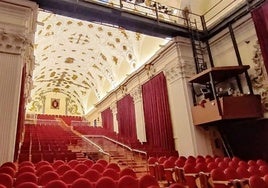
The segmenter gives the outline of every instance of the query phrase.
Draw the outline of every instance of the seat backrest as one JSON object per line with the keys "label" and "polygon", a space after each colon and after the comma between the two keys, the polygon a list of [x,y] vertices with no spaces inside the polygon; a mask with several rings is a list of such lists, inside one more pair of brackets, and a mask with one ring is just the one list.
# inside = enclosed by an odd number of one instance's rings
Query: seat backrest
{"label": "seat backrest", "polygon": [[88,179],[84,178],[79,178],[73,182],[71,186],[71,188],[91,188],[95,187],[93,185]]}
{"label": "seat backrest", "polygon": [[34,173],[30,172],[24,172],[22,173],[16,177],[15,186],[17,186],[22,183],[27,182],[37,183],[38,178]]}
{"label": "seat backrest", "polygon": [[74,170],[78,171],[81,175],[82,174],[88,170],[90,168],[85,164],[80,163],[78,164],[74,167]]}
{"label": "seat backrest", "polygon": [[153,176],[149,174],[146,174],[142,176],[139,180],[139,188],[146,188],[150,186],[159,186],[158,182],[157,181]]}
{"label": "seat backrest", "polygon": [[18,188],[39,188],[39,187],[36,183],[30,182],[26,182],[22,183],[15,187]]}
{"label": "seat backrest", "polygon": [[36,171],[36,175],[39,177],[46,172],[50,171],[54,171],[54,168],[50,165],[45,165],[41,167]]}
{"label": "seat backrest", "polygon": [[260,177],[256,175],[252,176],[249,178],[249,184],[250,188],[268,188],[268,186],[264,180]]}
{"label": "seat backrest", "polygon": [[4,185],[5,186],[7,187],[5,188],[12,188],[13,186],[13,178],[9,175],[4,173],[0,173],[0,184]]}
{"label": "seat backrest", "polygon": [[39,178],[39,185],[44,186],[48,183],[53,180],[57,180],[61,178],[60,177],[55,171],[50,171],[43,173]]}
{"label": "seat backrest", "polygon": [[109,177],[101,177],[96,183],[95,188],[117,188],[116,182],[111,178]]}
{"label": "seat backrest", "polygon": [[14,169],[8,166],[3,166],[5,167],[0,167],[0,173],[3,173],[8,174],[12,177],[14,178],[14,177],[16,173]]}
{"label": "seat backrest", "polygon": [[94,182],[98,181],[98,180],[101,176],[100,172],[96,170],[92,169],[90,169],[86,171],[83,175],[83,177],[87,179],[92,182]]}
{"label": "seat backrest", "polygon": [[68,185],[64,182],[61,180],[54,180],[50,181],[46,186],[43,187],[46,188],[68,188]]}
{"label": "seat backrest", "polygon": [[120,171],[120,172],[119,176],[122,177],[126,175],[129,175],[135,178],[137,177],[135,171],[132,169],[128,167],[125,168]]}
{"label": "seat backrest", "polygon": [[132,176],[130,175],[126,175],[122,177],[118,180],[118,188],[137,188],[138,186],[138,180]]}
{"label": "seat backrest", "polygon": [[54,162],[52,165],[53,168],[56,169],[60,166],[66,163],[62,160],[57,160],[55,161]]}
{"label": "seat backrest", "polygon": [[118,164],[116,163],[109,163],[106,167],[106,169],[110,168],[115,170],[116,172],[120,172],[121,169],[120,168]]}
{"label": "seat backrest", "polygon": [[119,178],[119,173],[113,169],[111,168],[107,168],[109,169],[105,169],[102,174],[102,176],[104,176],[112,178],[114,180],[118,180]]}
{"label": "seat backrest", "polygon": [[69,170],[67,171],[62,175],[61,180],[65,182],[66,184],[70,184],[76,180],[77,179],[81,177],[80,173],[76,172],[78,171],[73,170]]}
{"label": "seat backrest", "polygon": [[56,171],[60,176],[64,174],[66,171],[71,170],[71,167],[69,165],[65,164],[61,165],[56,169]]}
{"label": "seat backrest", "polygon": [[94,169],[101,173],[104,171],[104,167],[100,164],[96,163],[92,165],[91,168],[92,169]]}
{"label": "seat backrest", "polygon": [[100,164],[105,168],[108,164],[108,162],[104,159],[99,159],[95,162]]}

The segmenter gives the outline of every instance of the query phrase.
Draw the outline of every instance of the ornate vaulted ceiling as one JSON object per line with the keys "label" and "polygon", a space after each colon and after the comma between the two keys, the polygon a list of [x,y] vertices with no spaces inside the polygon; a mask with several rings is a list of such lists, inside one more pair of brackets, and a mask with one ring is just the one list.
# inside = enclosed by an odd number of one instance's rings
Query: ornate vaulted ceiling
{"label": "ornate vaulted ceiling", "polygon": [[36,66],[33,75],[33,88],[31,94],[31,101],[28,105],[28,112],[33,113],[42,113],[41,101],[48,95],[60,93],[64,95],[69,102],[75,104],[77,109],[75,115],[82,115],[88,112],[94,105],[122,82],[127,76],[140,67],[159,49],[161,45],[165,44],[168,40],[147,36],[139,33],[131,32],[116,26],[87,22],[46,12],[40,10],[38,18],[39,23],[37,28],[34,48]]}

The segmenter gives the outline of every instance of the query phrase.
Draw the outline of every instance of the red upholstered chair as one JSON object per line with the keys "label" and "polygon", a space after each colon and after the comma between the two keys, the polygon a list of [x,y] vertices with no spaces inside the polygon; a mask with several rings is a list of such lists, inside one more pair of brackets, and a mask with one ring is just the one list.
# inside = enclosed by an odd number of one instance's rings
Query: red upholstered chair
{"label": "red upholstered chair", "polygon": [[119,173],[113,169],[111,168],[107,168],[109,169],[105,169],[102,174],[103,177],[109,177],[116,181],[119,179]]}
{"label": "red upholstered chair", "polygon": [[117,188],[117,184],[116,183],[112,178],[108,177],[102,177],[96,182],[95,187],[96,188]]}
{"label": "red upholstered chair", "polygon": [[19,164],[19,168],[21,168],[25,166],[30,166],[34,168],[35,168],[35,165],[30,161],[24,161]]}
{"label": "red upholstered chair", "polygon": [[88,170],[89,168],[87,165],[80,163],[78,164],[74,167],[74,170],[78,171],[81,175],[82,174]]}
{"label": "red upholstered chair", "polygon": [[153,177],[158,178],[157,170],[157,166],[158,162],[157,164],[157,158],[155,157],[149,157],[148,162],[148,166],[150,175],[155,176]]}
{"label": "red upholstered chair", "polygon": [[87,159],[81,162],[86,165],[90,168],[94,163],[95,162],[89,159]]}
{"label": "red upholstered chair", "polygon": [[36,175],[39,177],[46,172],[50,171],[54,171],[54,168],[50,165],[45,165],[41,167],[36,171]]}
{"label": "red upholstered chair", "polygon": [[214,168],[211,172],[211,176],[214,187],[215,188],[229,188],[228,183],[226,176],[222,170],[223,169],[217,168],[215,170]]}
{"label": "red upholstered chair", "polygon": [[236,171],[240,178],[248,178],[252,175],[248,172],[247,168],[246,168],[243,166],[239,166],[236,170]]}
{"label": "red upholstered chair", "polygon": [[78,172],[74,170],[70,170],[66,172],[62,175],[61,180],[63,181],[67,184],[72,184],[72,182],[81,177],[80,173],[78,173]]}
{"label": "red upholstered chair", "polygon": [[2,164],[1,167],[3,167],[7,166],[13,168],[16,172],[17,168],[17,165],[15,163],[11,162],[6,162]]}
{"label": "red upholstered chair", "polygon": [[162,156],[160,157],[159,157],[157,161],[159,164],[163,164],[168,158],[166,156]]}
{"label": "red upholstered chair", "polygon": [[43,166],[46,165],[50,165],[52,164],[47,161],[42,160],[37,163],[35,165],[36,170],[37,170]]}
{"label": "red upholstered chair", "polygon": [[236,169],[229,167],[225,169],[224,172],[225,175],[227,180],[231,180],[243,178],[241,176],[240,177],[236,171]]}
{"label": "red upholstered chair", "polygon": [[106,160],[102,159],[99,159],[95,162],[100,164],[105,168],[108,164],[108,162]]}
{"label": "red upholstered chair", "polygon": [[268,172],[263,178],[267,185],[268,185]]}
{"label": "red upholstered chair", "polygon": [[104,167],[100,164],[98,163],[96,163],[92,165],[91,168],[92,169],[96,170],[100,173],[102,173],[104,171]]}
{"label": "red upholstered chair", "polygon": [[195,169],[196,167],[197,172],[201,172],[208,173],[209,171],[209,170],[206,163],[196,163]]}
{"label": "red upholstered chair", "polygon": [[22,173],[16,177],[16,180],[14,186],[15,184],[15,187],[22,183],[27,182],[31,182],[36,184],[38,180],[38,178],[34,173],[30,172],[24,172]]}
{"label": "red upholstered chair", "polygon": [[72,160],[70,160],[67,164],[72,168],[73,168],[80,163],[78,160],[74,159]]}
{"label": "red upholstered chair", "polygon": [[68,188],[68,185],[64,182],[61,180],[53,180],[49,182],[44,188]]}
{"label": "red upholstered chair", "polygon": [[195,163],[186,163],[184,167],[183,166],[184,171],[184,175],[186,182],[186,183],[189,187],[190,188],[195,188],[197,187],[196,182],[196,180],[198,173],[195,167]]}
{"label": "red upholstered chair", "polygon": [[118,188],[138,188],[139,184],[138,185],[138,180],[132,176],[128,175],[126,175],[122,177],[118,180]]}
{"label": "red upholstered chair", "polygon": [[56,169],[60,166],[66,163],[62,160],[57,160],[53,162],[52,166],[55,170]]}
{"label": "red upholstered chair", "polygon": [[249,178],[249,184],[250,188],[268,188],[268,186],[264,180],[260,177],[256,175],[252,176]]}
{"label": "red upholstered chair", "polygon": [[218,168],[218,163],[217,163],[213,161],[214,162],[209,162],[207,165],[207,167],[210,172],[214,169]]}
{"label": "red upholstered chair", "polygon": [[92,182],[97,182],[98,180],[98,178],[99,180],[101,176],[100,172],[94,169],[90,169],[86,171],[83,175],[83,177],[87,179]]}
{"label": "red upholstered chair", "polygon": [[153,176],[149,174],[146,174],[142,176],[139,180],[139,188],[148,188],[150,186],[159,186],[158,182],[157,181],[154,176]]}
{"label": "red upholstered chair", "polygon": [[120,171],[120,175],[119,173],[120,178],[126,175],[129,175],[135,178],[137,177],[135,171],[132,169],[128,167],[123,169]]}
{"label": "red upholstered chair", "polygon": [[16,188],[39,188],[39,187],[36,183],[30,182],[26,182],[22,183],[15,187]]}
{"label": "red upholstered chair", "polygon": [[16,175],[17,176],[18,176],[22,173],[26,172],[30,172],[35,173],[36,171],[34,167],[30,166],[24,166],[20,168],[19,169]]}
{"label": "red upholstered chair", "polygon": [[265,160],[259,159],[256,161],[256,164],[259,166],[265,165],[266,167],[268,165],[267,162],[263,161]]}
{"label": "red upholstered chair", "polygon": [[14,178],[14,177],[16,173],[14,169],[8,166],[2,166],[4,167],[0,167],[0,173],[4,173],[9,175]]}
{"label": "red upholstered chair", "polygon": [[4,185],[6,188],[13,188],[13,178],[9,175],[4,173],[0,173],[0,184]]}
{"label": "red upholstered chair", "polygon": [[106,167],[106,169],[110,169],[109,168],[113,169],[117,172],[119,173],[121,169],[120,168],[118,164],[116,163],[109,163]]}
{"label": "red upholstered chair", "polygon": [[256,175],[261,176],[262,176],[262,175],[261,171],[260,171],[258,166],[254,165],[250,166],[249,165],[248,171],[251,175],[252,176]]}
{"label": "red upholstered chair", "polygon": [[167,159],[169,160],[166,160],[163,164],[164,169],[164,173],[165,179],[169,184],[174,183],[173,175],[175,164],[175,162],[171,160]]}
{"label": "red upholstered chair", "polygon": [[78,178],[78,179],[74,181],[70,187],[71,188],[93,188],[94,186],[88,179],[84,178]]}
{"label": "red upholstered chair", "polygon": [[264,175],[268,174],[268,165],[261,165],[260,167],[259,165],[259,170],[261,174],[261,176],[266,176]]}
{"label": "red upholstered chair", "polygon": [[48,183],[53,180],[59,180],[60,178],[60,177],[56,172],[52,171],[50,171],[43,173],[39,178],[39,185],[44,186]]}
{"label": "red upholstered chair", "polygon": [[72,169],[69,165],[65,164],[61,165],[56,169],[56,171],[60,176],[62,175],[67,171]]}

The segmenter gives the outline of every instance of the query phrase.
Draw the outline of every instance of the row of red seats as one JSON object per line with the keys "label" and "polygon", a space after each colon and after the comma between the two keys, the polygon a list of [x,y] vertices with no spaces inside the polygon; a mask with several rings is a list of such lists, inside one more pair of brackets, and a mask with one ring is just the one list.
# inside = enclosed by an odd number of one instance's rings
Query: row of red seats
{"label": "row of red seats", "polygon": [[76,158],[76,153],[68,150],[68,146],[73,145],[71,146],[76,146],[81,139],[80,137],[76,135],[69,129],[65,129],[58,125],[25,125],[24,139],[19,152],[19,158],[18,156],[19,163],[30,160],[35,163],[44,160],[51,162],[55,160],[65,160],[69,161]]}
{"label": "row of red seats", "polygon": [[0,167],[0,187],[13,188],[29,188],[33,187],[56,188],[66,187],[83,188],[87,187],[98,188],[145,188],[152,186],[159,188],[157,180],[152,175],[147,174],[139,178],[138,179],[135,173],[131,168],[125,168],[121,170],[119,166],[115,163],[109,163],[102,159],[95,162],[88,160],[79,161],[77,160],[73,160],[67,163],[59,160],[51,163],[44,161],[34,164],[30,161],[24,162],[18,165],[11,162],[7,162]]}
{"label": "row of red seats", "polygon": [[[185,156],[176,157],[173,156],[168,158],[164,157],[156,158],[151,156],[148,160],[150,174],[160,180],[166,179],[170,183],[175,182],[179,182],[187,184],[191,188],[196,188],[198,184],[206,184],[210,183],[209,178],[211,178],[211,182],[220,181],[225,181],[226,187],[230,187],[230,181],[237,180],[249,180],[252,176],[256,176],[264,178],[268,173],[268,166],[266,162],[262,160],[255,160],[243,161],[236,157],[231,158],[225,157],[198,156],[196,157],[190,156],[186,158]],[[220,176],[213,176],[220,173],[218,171],[222,173],[221,179],[217,178]],[[203,181],[199,182],[201,178]]]}

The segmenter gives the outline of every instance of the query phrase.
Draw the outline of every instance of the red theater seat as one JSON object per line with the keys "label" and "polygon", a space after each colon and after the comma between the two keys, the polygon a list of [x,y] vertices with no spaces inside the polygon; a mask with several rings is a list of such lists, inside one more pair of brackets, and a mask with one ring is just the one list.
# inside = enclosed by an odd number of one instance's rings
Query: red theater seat
{"label": "red theater seat", "polygon": [[108,164],[108,162],[106,160],[102,159],[99,159],[95,162],[100,164],[105,168]]}
{"label": "red theater seat", "polygon": [[88,170],[89,168],[87,165],[83,164],[77,164],[74,168],[74,170],[78,171],[81,175],[82,174]]}
{"label": "red theater seat", "polygon": [[1,167],[5,167],[6,166],[10,167],[16,171],[17,169],[17,167],[15,163],[11,162],[6,162],[2,164]]}
{"label": "red theater seat", "polygon": [[250,188],[268,188],[268,186],[264,180],[260,177],[256,175],[252,176],[249,178],[249,182]]}
{"label": "red theater seat", "polygon": [[2,173],[0,173],[0,184],[4,185],[6,188],[13,188],[13,179],[10,175]]}
{"label": "red theater seat", "polygon": [[59,180],[60,178],[60,177],[56,172],[52,171],[50,171],[43,173],[39,178],[39,185],[44,186],[48,183],[53,180]]}
{"label": "red theater seat", "polygon": [[107,168],[109,169],[105,169],[102,174],[102,176],[107,177],[109,177],[116,181],[117,180],[119,179],[119,173],[113,169],[111,168]]}
{"label": "red theater seat", "polygon": [[90,168],[94,163],[95,162],[89,159],[87,159],[81,162],[86,165]]}
{"label": "red theater seat", "polygon": [[34,173],[30,172],[25,172],[23,173],[22,173],[16,177],[15,186],[17,186],[22,183],[27,182],[31,182],[36,184],[38,179],[38,178]]}
{"label": "red theater seat", "polygon": [[66,163],[62,160],[57,160],[53,162],[52,166],[55,170],[56,169],[60,166]]}
{"label": "red theater seat", "polygon": [[83,175],[83,177],[87,179],[92,182],[97,182],[98,180],[98,178],[99,180],[101,176],[100,172],[94,169],[90,169],[86,171]]}
{"label": "red theater seat", "polygon": [[128,168],[125,168],[121,170],[119,175],[120,177],[120,178],[126,175],[129,175],[135,178],[137,177],[136,174],[133,169],[126,167]]}
{"label": "red theater seat", "polygon": [[109,163],[106,167],[106,169],[110,169],[108,168],[115,170],[116,172],[120,172],[121,169],[120,168],[118,164],[116,163]]}
{"label": "red theater seat", "polygon": [[78,179],[74,181],[70,187],[73,188],[93,188],[94,186],[88,179],[84,178],[78,178]]}
{"label": "red theater seat", "polygon": [[44,188],[68,188],[68,185],[64,182],[60,180],[52,180],[54,181],[50,181]]}
{"label": "red theater seat", "polygon": [[50,171],[54,171],[54,168],[50,165],[45,165],[41,167],[36,171],[36,175],[39,177],[46,172]]}
{"label": "red theater seat", "polygon": [[101,173],[104,171],[104,167],[100,164],[96,163],[92,165],[91,169],[97,170],[100,174]]}
{"label": "red theater seat", "polygon": [[64,164],[60,166],[56,169],[56,172],[61,176],[62,175],[67,171],[72,169],[69,165],[65,164]]}
{"label": "red theater seat", "polygon": [[139,188],[148,188],[150,186],[159,186],[158,182],[157,181],[153,176],[149,174],[146,174],[142,176],[139,180]]}
{"label": "red theater seat", "polygon": [[39,188],[39,187],[36,183],[30,182],[26,182],[22,183],[15,187],[16,188]]}
{"label": "red theater seat", "polygon": [[118,188],[137,188],[139,187],[138,180],[132,176],[126,175],[122,177],[121,177],[118,182]]}
{"label": "red theater seat", "polygon": [[62,175],[61,180],[63,181],[67,184],[72,184],[72,182],[73,182],[77,179],[81,177],[81,176],[77,171],[73,170],[70,170],[66,172]]}
{"label": "red theater seat", "polygon": [[10,175],[13,179],[16,173],[14,169],[8,166],[2,166],[4,167],[0,167],[0,173],[4,173]]}
{"label": "red theater seat", "polygon": [[67,164],[72,168],[73,168],[80,163],[78,160],[74,159],[75,160],[70,160]]}
{"label": "red theater seat", "polygon": [[117,184],[116,183],[112,178],[108,177],[101,177],[96,183],[96,184],[95,188],[117,188]]}

